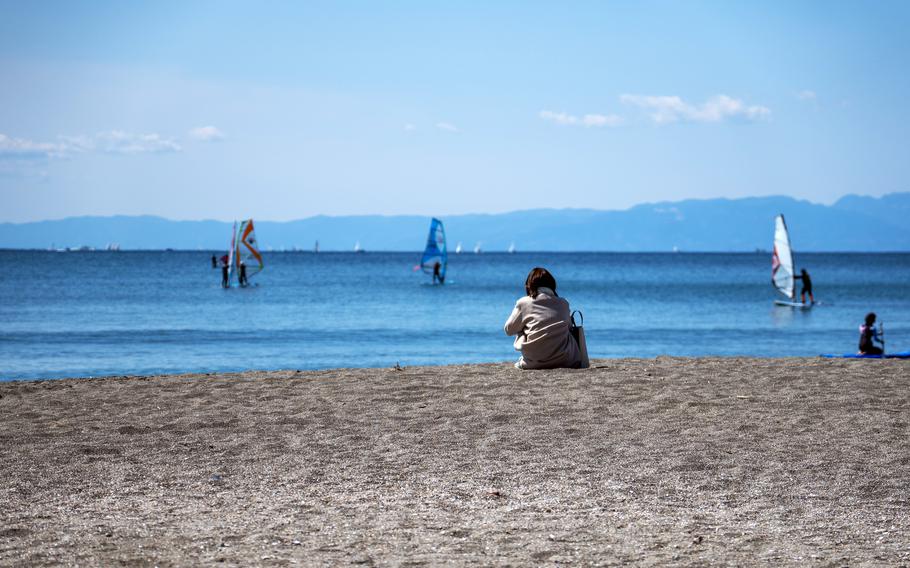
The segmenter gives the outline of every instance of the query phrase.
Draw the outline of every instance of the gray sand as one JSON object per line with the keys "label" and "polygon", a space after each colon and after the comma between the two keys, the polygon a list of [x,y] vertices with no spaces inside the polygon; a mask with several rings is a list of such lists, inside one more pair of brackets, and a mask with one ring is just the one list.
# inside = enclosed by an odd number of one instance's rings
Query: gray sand
{"label": "gray sand", "polygon": [[910,565],[910,363],[895,361],[857,361],[658,358],[598,361],[596,369],[520,372],[504,364],[424,368],[283,372],[0,383],[0,564],[181,565],[221,562],[244,565],[427,564],[532,565],[564,563],[610,565]]}

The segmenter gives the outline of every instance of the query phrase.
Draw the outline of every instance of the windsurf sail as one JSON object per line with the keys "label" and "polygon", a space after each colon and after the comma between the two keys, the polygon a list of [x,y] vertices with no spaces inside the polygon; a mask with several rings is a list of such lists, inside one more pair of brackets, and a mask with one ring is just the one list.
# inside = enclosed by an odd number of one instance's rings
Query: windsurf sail
{"label": "windsurf sail", "polygon": [[264,268],[263,258],[259,250],[259,246],[254,227],[253,220],[249,220],[241,221],[236,233],[236,253],[234,257],[238,272],[241,261],[246,267],[246,275],[248,280]]}
{"label": "windsurf sail", "polygon": [[424,273],[433,275],[437,262],[440,266],[439,271],[440,280],[444,280],[447,266],[447,251],[445,234],[443,224],[439,219],[432,218],[426,245],[421,261],[420,265]]}
{"label": "windsurf sail", "polygon": [[772,283],[779,292],[792,300],[795,296],[794,263],[790,240],[784,217],[781,213],[775,220],[774,246],[772,260]]}
{"label": "windsurf sail", "polygon": [[229,270],[228,283],[232,282],[233,280],[235,269],[237,228],[237,222],[234,220],[232,231],[230,244],[227,256],[227,263]]}

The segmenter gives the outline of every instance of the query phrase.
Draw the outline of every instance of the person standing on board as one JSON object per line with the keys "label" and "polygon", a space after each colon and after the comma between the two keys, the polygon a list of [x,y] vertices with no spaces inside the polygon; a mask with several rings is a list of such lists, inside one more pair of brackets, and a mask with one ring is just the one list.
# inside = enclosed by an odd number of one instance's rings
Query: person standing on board
{"label": "person standing on board", "polygon": [[545,268],[537,267],[531,270],[526,279],[525,287],[527,295],[519,299],[504,326],[505,334],[517,336],[514,342],[515,349],[523,353],[514,366],[521,369],[578,368],[583,364],[578,345],[570,331],[571,313],[568,301],[556,295],[556,280]]}
{"label": "person standing on board", "polygon": [[433,274],[433,284],[439,283],[440,284],[444,284],[444,276],[441,275],[441,264],[438,260],[434,265]]}
{"label": "person standing on board", "polygon": [[802,281],[801,297],[801,301],[804,305],[805,303],[806,294],[808,294],[810,299],[810,303],[814,305],[814,297],[812,291],[812,284],[811,279],[807,271],[803,267],[799,276],[794,276],[794,280],[798,279]]}
{"label": "person standing on board", "polygon": [[245,263],[241,260],[239,268],[239,284],[241,287],[245,287],[249,284],[247,279],[246,272],[246,267]]}
{"label": "person standing on board", "polygon": [[860,355],[879,355],[883,354],[883,349],[874,345],[875,341],[884,344],[878,331],[875,327],[876,313],[868,313],[865,318],[865,323],[858,328],[860,333],[859,348]]}
{"label": "person standing on board", "polygon": [[229,270],[228,263],[222,259],[221,267],[222,273],[222,282],[221,284],[223,288],[230,288],[229,274]]}
{"label": "person standing on board", "polygon": [[217,268],[217,260],[215,255],[213,254],[211,258],[211,262],[212,266],[213,269]]}

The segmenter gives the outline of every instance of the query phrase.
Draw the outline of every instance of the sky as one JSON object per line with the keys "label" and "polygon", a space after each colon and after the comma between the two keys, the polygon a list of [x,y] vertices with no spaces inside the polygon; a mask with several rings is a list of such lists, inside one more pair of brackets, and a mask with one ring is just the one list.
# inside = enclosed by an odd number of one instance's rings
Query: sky
{"label": "sky", "polygon": [[639,203],[699,198],[785,195],[827,204],[848,193],[876,195],[909,190],[907,152],[910,37],[910,2],[767,1],[491,2],[373,2],[29,1],[0,1],[0,222],[20,222],[85,215],[158,215],[173,219],[297,219],[316,215],[493,213],[536,208],[623,209]]}

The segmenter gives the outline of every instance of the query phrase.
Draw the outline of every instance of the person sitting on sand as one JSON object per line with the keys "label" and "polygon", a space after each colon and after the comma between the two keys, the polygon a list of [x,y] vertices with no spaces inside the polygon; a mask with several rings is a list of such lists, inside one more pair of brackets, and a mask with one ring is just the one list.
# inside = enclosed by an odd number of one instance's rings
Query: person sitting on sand
{"label": "person sitting on sand", "polygon": [[794,279],[802,280],[801,299],[801,303],[805,304],[806,296],[808,293],[810,300],[810,304],[815,304],[812,289],[812,284],[811,279],[807,271],[803,267],[799,276],[794,276]]}
{"label": "person sitting on sand", "polygon": [[870,313],[866,315],[864,324],[860,326],[859,354],[864,355],[882,355],[883,349],[874,345],[874,341],[878,341],[879,343],[883,343],[878,331],[875,327],[876,313]]}
{"label": "person sitting on sand", "polygon": [[505,333],[510,336],[515,335],[514,348],[522,353],[514,367],[522,369],[580,368],[581,358],[578,346],[570,331],[571,314],[568,301],[556,295],[556,280],[545,268],[535,267],[528,274],[525,285],[526,295],[518,300],[504,327]]}

